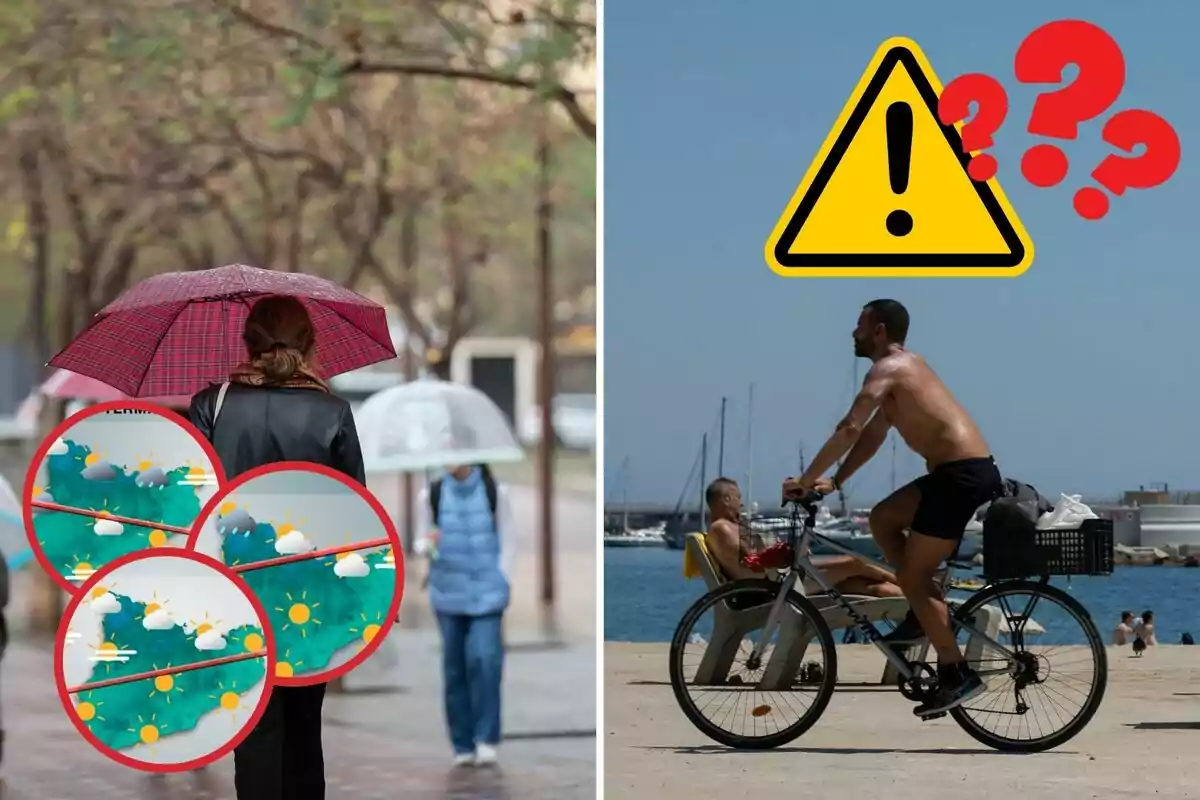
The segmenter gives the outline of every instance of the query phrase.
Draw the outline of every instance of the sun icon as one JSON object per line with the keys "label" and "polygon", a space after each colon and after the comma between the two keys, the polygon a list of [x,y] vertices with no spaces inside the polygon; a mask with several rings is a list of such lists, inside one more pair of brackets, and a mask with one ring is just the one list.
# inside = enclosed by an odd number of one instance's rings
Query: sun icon
{"label": "sun icon", "polygon": [[68,577],[72,580],[82,582],[92,575],[95,570],[94,566],[91,562],[91,558],[90,554],[86,553],[81,556],[77,555],[73,555],[70,562],[65,564],[66,570],[70,573]]}
{"label": "sun icon", "polygon": [[361,635],[364,645],[369,645],[374,640],[381,630],[384,617],[383,612],[376,612],[373,622],[365,613],[360,614],[363,624],[359,627],[352,627],[348,629],[350,632]]}
{"label": "sun icon", "polygon": [[303,660],[290,661],[290,648],[284,651],[282,658],[277,661],[275,669],[275,675],[279,678],[290,678],[295,676],[295,668],[303,666]]}
{"label": "sun icon", "polygon": [[111,670],[114,664],[118,664],[123,663],[128,660],[128,655],[131,652],[120,646],[114,640],[104,640],[94,647],[95,653],[94,660],[98,663],[103,663],[106,672]]}
{"label": "sun icon", "polygon": [[[171,693],[176,692],[181,693],[185,690],[177,684],[173,675],[168,674],[166,675],[159,675],[153,678],[153,687],[147,697],[152,698],[159,694],[163,695],[168,705],[171,701]],[[157,665],[151,668],[157,670]]]}
{"label": "sun icon", "polygon": [[205,612],[202,620],[192,620],[191,623],[194,627],[194,635],[198,637],[214,629],[216,625],[220,624],[222,620],[210,620],[208,612]]}
{"label": "sun icon", "polygon": [[102,702],[92,702],[84,700],[80,700],[76,703],[75,710],[77,715],[81,721],[88,723],[94,720],[101,721],[105,721],[104,717],[99,715],[99,708],[105,704]]}
{"label": "sun icon", "polygon": [[90,590],[88,598],[90,600],[95,600],[110,592],[111,591],[118,586],[115,583],[110,586],[102,585],[97,585]]}
{"label": "sun icon", "polygon": [[278,607],[274,610],[281,612],[286,612],[289,622],[282,625],[282,630],[286,630],[293,625],[300,626],[300,633],[302,637],[307,638],[307,626],[310,622],[315,625],[320,625],[321,621],[312,615],[313,610],[319,607],[320,603],[306,603],[307,595],[307,590],[303,590],[298,598],[293,598],[290,593],[284,593],[290,604],[287,608]]}
{"label": "sun icon", "polygon": [[239,508],[236,502],[227,499],[218,506],[217,513],[221,516],[227,516]]}
{"label": "sun icon", "polygon": [[138,726],[134,728],[129,728],[129,732],[136,733],[140,741],[140,744],[152,747],[161,737],[162,733],[166,730],[167,726],[156,722],[156,715],[151,715],[148,721],[139,715],[137,718]]}
{"label": "sun icon", "polygon": [[165,531],[158,529],[152,529],[148,535],[148,543],[150,547],[155,548],[166,546],[168,540],[168,536]]}
{"label": "sun icon", "polygon": [[279,524],[272,522],[276,535],[274,539],[268,541],[274,541],[296,530],[298,526],[306,524],[306,520],[300,519],[293,523],[291,520],[291,515],[289,512],[284,518],[283,522]]}
{"label": "sun icon", "polygon": [[77,455],[76,460],[82,460],[85,467],[90,467],[103,459],[103,452],[99,450],[87,452],[87,455],[80,458]]}
{"label": "sun icon", "polygon": [[107,498],[100,509],[93,508],[89,510],[94,512],[100,517],[111,517],[115,512],[119,511],[119,506],[114,506],[111,510],[107,506]]}
{"label": "sun icon", "polygon": [[262,652],[265,646],[264,638],[259,633],[249,633],[243,638],[242,643],[247,652]]}
{"label": "sun icon", "polygon": [[[164,608],[166,604],[170,602],[168,599],[159,600],[157,596],[157,590],[153,590],[151,601],[145,605],[143,615],[135,618],[140,620],[145,618]],[[93,592],[97,591],[94,588]],[[102,587],[95,587],[99,589]]]}
{"label": "sun icon", "polygon": [[144,472],[156,466],[162,466],[159,462],[154,459],[153,452],[147,456],[138,458],[136,464],[136,472]]}
{"label": "sun icon", "polygon": [[247,711],[251,710],[243,704],[241,695],[236,691],[237,687],[236,681],[230,683],[230,687],[227,690],[222,683],[217,683],[217,689],[220,694],[209,695],[210,698],[218,701],[219,710],[225,712],[229,712],[234,721],[237,722],[237,714],[238,710]]}

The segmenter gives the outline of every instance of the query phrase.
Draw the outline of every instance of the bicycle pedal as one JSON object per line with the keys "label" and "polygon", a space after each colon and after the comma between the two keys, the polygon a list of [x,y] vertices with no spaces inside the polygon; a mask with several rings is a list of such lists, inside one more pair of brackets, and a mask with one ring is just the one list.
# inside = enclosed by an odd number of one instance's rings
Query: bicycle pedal
{"label": "bicycle pedal", "polygon": [[938,719],[943,718],[947,716],[947,712],[943,711],[932,714],[920,716],[918,717],[923,721],[929,721]]}

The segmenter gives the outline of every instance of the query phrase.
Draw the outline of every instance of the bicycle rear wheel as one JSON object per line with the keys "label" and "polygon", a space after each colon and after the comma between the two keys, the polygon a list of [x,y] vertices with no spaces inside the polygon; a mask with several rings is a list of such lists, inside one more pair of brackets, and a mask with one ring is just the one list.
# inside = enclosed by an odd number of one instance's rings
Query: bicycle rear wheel
{"label": "bicycle rear wheel", "polygon": [[[958,724],[977,741],[1001,751],[1033,753],[1056,748],[1080,733],[1098,710],[1107,686],[1107,657],[1103,641],[1087,610],[1072,597],[1056,587],[1032,581],[1010,581],[990,586],[971,596],[954,615],[961,620],[975,619],[973,626],[986,633],[985,616],[999,614],[999,631],[988,634],[999,643],[1009,646],[1014,658],[981,641],[970,642],[966,631],[959,632],[959,646],[967,645],[968,659],[987,684],[987,691],[950,712]],[[1040,639],[1042,643],[1029,645],[1030,639]]]}
{"label": "bicycle rear wheel", "polygon": [[784,745],[803,734],[820,718],[834,691],[837,678],[837,656],[832,634],[820,613],[806,597],[790,591],[779,623],[764,647],[760,660],[753,657],[754,646],[762,637],[769,611],[781,587],[776,581],[747,579],[727,583],[700,598],[685,612],[671,643],[669,669],[672,688],[680,707],[691,722],[710,739],[737,749],[768,749]]}

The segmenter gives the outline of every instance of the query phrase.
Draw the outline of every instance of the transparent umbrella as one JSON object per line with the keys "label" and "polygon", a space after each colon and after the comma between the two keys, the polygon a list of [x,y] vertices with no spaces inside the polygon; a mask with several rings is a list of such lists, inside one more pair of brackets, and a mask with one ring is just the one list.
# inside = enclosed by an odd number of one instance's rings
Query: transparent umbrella
{"label": "transparent umbrella", "polygon": [[485,394],[471,386],[435,380],[418,380],[384,390],[369,397],[354,415],[362,446],[366,470],[373,472],[421,471],[456,464],[518,462],[525,457],[503,413]]}
{"label": "transparent umbrella", "polygon": [[[0,570],[6,565],[13,568],[19,568],[33,557],[24,530],[22,511],[18,497],[7,480],[0,476],[0,551],[4,557],[0,561]],[[0,587],[6,595],[6,588]],[[0,575],[7,583],[6,577]]]}

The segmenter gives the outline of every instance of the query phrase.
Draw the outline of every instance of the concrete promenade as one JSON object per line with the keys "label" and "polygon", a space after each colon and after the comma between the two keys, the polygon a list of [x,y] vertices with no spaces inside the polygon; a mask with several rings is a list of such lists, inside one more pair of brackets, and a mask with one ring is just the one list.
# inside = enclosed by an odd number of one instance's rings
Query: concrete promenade
{"label": "concrete promenade", "polygon": [[605,645],[605,796],[625,800],[742,796],[802,798],[878,798],[882,800],[967,800],[971,798],[1019,798],[1023,800],[1077,800],[1083,798],[1200,798],[1200,776],[1197,759],[1200,730],[1200,648],[1177,646],[1153,647],[1143,658],[1133,658],[1128,648],[1109,648],[1109,680],[1105,700],[1088,727],[1060,749],[1037,755],[1004,755],[984,747],[964,733],[950,717],[923,723],[911,714],[912,705],[890,687],[852,685],[879,681],[883,657],[869,646],[839,646],[840,679],[849,685],[839,689],[821,720],[806,734],[780,750],[764,752],[732,751],[714,743],[690,725],[677,705],[667,678],[667,645],[610,643]]}
{"label": "concrete promenade", "polygon": [[[459,798],[572,800],[595,797],[596,695],[596,538],[594,495],[582,485],[557,492],[556,501],[557,641],[547,646],[539,601],[536,490],[515,483],[511,488],[518,543],[512,603],[505,625],[510,648],[505,674],[504,737],[500,770],[452,769],[442,709],[440,645],[420,579],[424,564],[410,563],[401,624],[385,641],[380,653],[345,679],[350,692],[326,695],[324,737],[329,800],[392,800],[396,798]],[[34,565],[13,576],[13,597],[6,612],[15,637],[0,665],[0,714],[6,734],[4,759],[0,771],[0,800],[71,800],[102,797],[177,800],[229,800],[233,797],[231,756],[201,772],[163,777],[147,776],[114,763],[92,750],[72,727],[56,696],[51,659],[52,643],[43,638],[31,638],[21,630],[29,601]],[[370,481],[388,511],[398,509],[398,481]]]}
{"label": "concrete promenade", "polygon": [[[511,652],[507,666],[504,714],[505,736],[499,769],[452,768],[442,713],[438,639],[430,631],[396,631],[391,635],[400,658],[397,689],[384,693],[328,694],[323,711],[328,800],[393,800],[399,798],[527,798],[553,800],[591,799],[595,793],[595,665],[593,648],[575,647]],[[169,776],[148,776],[114,763],[94,751],[72,727],[55,693],[50,649],[44,641],[12,645],[0,670],[0,694],[7,737],[0,782],[2,800],[82,800],[101,797],[176,800],[229,800],[233,797],[231,756],[200,772]]]}

